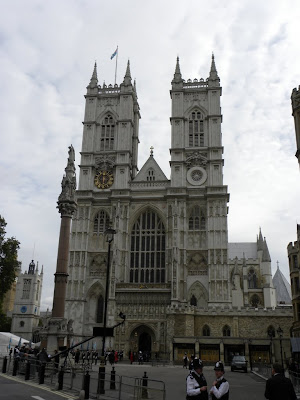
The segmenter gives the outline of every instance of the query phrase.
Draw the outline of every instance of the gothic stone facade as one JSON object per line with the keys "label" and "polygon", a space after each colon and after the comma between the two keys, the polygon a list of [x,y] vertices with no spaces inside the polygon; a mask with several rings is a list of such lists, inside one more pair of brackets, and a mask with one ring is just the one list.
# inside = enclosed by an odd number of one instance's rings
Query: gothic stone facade
{"label": "gothic stone facade", "polygon": [[140,113],[135,83],[132,82],[129,61],[123,82],[119,85],[98,85],[96,64],[87,90],[81,156],[79,184],[76,194],[78,209],[73,218],[71,234],[68,282],[65,315],[73,324],[74,335],[79,339],[90,336],[94,326],[102,326],[107,266],[107,245],[104,233],[109,225],[116,230],[112,248],[108,303],[108,327],[120,322],[118,315],[121,310],[127,316],[125,324],[115,330],[115,337],[107,340],[106,346],[124,350],[126,356],[129,351],[149,351],[180,360],[184,351],[199,352],[202,358],[211,361],[230,356],[234,352],[249,352],[249,328],[253,322],[253,351],[269,351],[268,326],[276,328],[279,323],[284,325],[284,333],[287,337],[292,314],[276,309],[276,294],[272,284],[270,255],[261,233],[254,243],[228,243],[227,217],[229,196],[227,188],[223,183],[223,170],[220,97],[222,90],[213,57],[208,79],[182,80],[178,58],[170,94],[172,103],[170,163],[171,177],[167,178],[155,160],[152,148],[149,158],[139,172],[137,167],[138,155]]}

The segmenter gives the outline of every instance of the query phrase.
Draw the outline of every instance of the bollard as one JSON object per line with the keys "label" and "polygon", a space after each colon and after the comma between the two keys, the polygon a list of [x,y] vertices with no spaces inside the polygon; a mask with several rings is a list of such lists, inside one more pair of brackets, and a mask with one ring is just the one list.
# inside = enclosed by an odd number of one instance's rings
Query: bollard
{"label": "bollard", "polygon": [[29,360],[27,360],[25,366],[25,380],[29,380],[30,378],[30,364]]}
{"label": "bollard", "polygon": [[61,369],[58,374],[58,390],[63,390],[63,386],[64,374],[64,370],[62,365],[61,368]]}
{"label": "bollard", "polygon": [[40,363],[39,378],[39,384],[44,384],[45,368],[46,367],[44,363],[42,363],[41,365]]}
{"label": "bollard", "polygon": [[116,376],[115,367],[112,367],[111,376],[110,385],[110,389],[115,390],[116,388],[115,379],[116,381]]}
{"label": "bollard", "polygon": [[89,399],[90,380],[90,376],[88,371],[86,371],[86,374],[84,376],[83,382],[83,386],[82,390],[83,389],[85,393],[85,395],[84,399]]}
{"label": "bollard", "polygon": [[13,367],[13,371],[12,376],[16,376],[17,374],[18,366],[18,362],[19,362],[18,358],[15,358],[14,360]]}
{"label": "bollard", "polygon": [[147,392],[148,380],[147,374],[148,373],[144,372],[144,375],[142,379],[143,379],[142,382],[142,398],[144,399],[148,399],[148,390]]}
{"label": "bollard", "polygon": [[105,394],[105,367],[104,365],[99,367],[98,380],[97,394]]}
{"label": "bollard", "polygon": [[6,373],[7,369],[7,356],[5,356],[3,360],[2,371],[2,373]]}

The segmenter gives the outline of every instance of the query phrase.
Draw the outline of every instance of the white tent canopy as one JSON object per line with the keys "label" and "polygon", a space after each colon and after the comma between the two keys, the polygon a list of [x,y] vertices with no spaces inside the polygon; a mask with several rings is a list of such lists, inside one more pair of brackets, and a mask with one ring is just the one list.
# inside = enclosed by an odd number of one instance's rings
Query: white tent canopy
{"label": "white tent canopy", "polygon": [[[7,355],[9,352],[10,348],[13,348],[20,343],[22,345],[21,346],[25,344],[26,345],[30,343],[30,341],[26,339],[20,337],[9,332],[0,332],[0,355]],[[38,344],[32,344],[32,347],[34,347]]]}

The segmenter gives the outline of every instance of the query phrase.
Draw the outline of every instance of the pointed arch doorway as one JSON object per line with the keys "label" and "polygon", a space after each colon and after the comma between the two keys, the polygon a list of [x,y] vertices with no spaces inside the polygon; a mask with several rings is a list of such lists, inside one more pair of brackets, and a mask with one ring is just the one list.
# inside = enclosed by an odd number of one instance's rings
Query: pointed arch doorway
{"label": "pointed arch doorway", "polygon": [[152,340],[151,335],[147,332],[143,331],[139,336],[138,345],[140,351],[142,351],[142,353],[147,352],[145,353],[151,354],[152,344]]}

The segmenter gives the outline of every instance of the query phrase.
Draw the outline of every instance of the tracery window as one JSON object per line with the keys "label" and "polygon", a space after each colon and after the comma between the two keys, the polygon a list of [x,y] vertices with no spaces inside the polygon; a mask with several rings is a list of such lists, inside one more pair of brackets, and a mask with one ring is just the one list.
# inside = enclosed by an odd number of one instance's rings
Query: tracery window
{"label": "tracery window", "polygon": [[248,273],[248,287],[249,289],[253,289],[257,288],[257,277],[255,272],[254,269],[251,268]]}
{"label": "tracery window", "polygon": [[196,230],[205,230],[206,228],[206,219],[203,211],[199,206],[195,206],[192,210],[189,219],[189,230],[195,231]]}
{"label": "tracery window", "polygon": [[197,300],[195,296],[196,295],[192,295],[192,296],[190,300],[190,305],[195,306],[197,306]]}
{"label": "tracery window", "polygon": [[109,114],[103,119],[101,127],[100,148],[100,150],[112,150],[114,149],[115,129],[115,122],[112,116]]}
{"label": "tracery window", "polygon": [[94,226],[93,230],[94,234],[100,235],[98,234],[103,233],[104,233],[106,229],[110,227],[110,220],[109,216],[107,212],[103,210],[100,210],[96,215],[94,221]]}
{"label": "tracery window", "polygon": [[227,325],[226,324],[223,328],[222,332],[223,336],[229,336],[227,337],[231,336],[231,331],[229,326]]}
{"label": "tracery window", "polygon": [[202,330],[203,336],[210,336],[210,329],[208,325],[204,325],[203,328],[203,332]]}
{"label": "tracery window", "polygon": [[259,295],[254,294],[251,298],[250,303],[253,307],[257,308],[260,302],[260,300],[258,296]]}
{"label": "tracery window", "polygon": [[189,147],[203,147],[204,145],[204,119],[203,114],[199,111],[194,111],[190,114],[189,119]]}
{"label": "tracery window", "polygon": [[165,283],[165,227],[159,216],[155,212],[148,210],[139,216],[132,229],[131,234],[130,274],[129,278],[130,282],[137,283]]}
{"label": "tracery window", "polygon": [[96,322],[98,323],[102,323],[103,321],[103,314],[104,304],[104,300],[102,295],[100,295],[97,302],[97,309]]}
{"label": "tracery window", "polygon": [[29,299],[30,297],[31,281],[31,279],[24,279],[23,282],[23,289],[22,298],[25,299]]}

